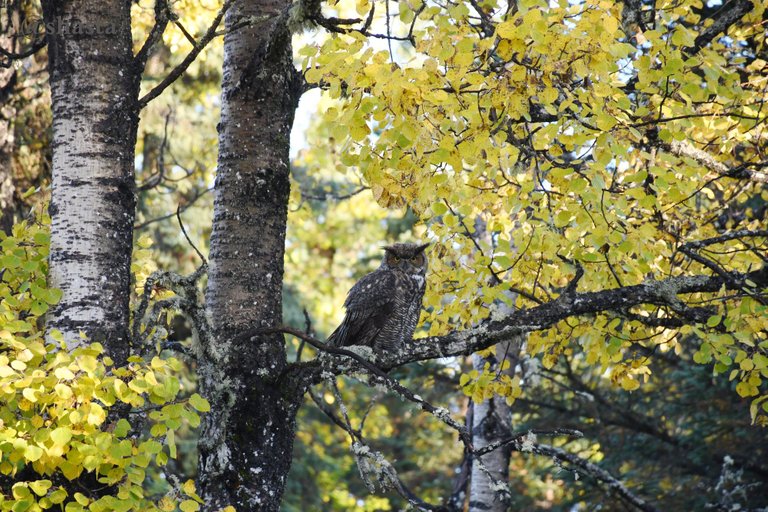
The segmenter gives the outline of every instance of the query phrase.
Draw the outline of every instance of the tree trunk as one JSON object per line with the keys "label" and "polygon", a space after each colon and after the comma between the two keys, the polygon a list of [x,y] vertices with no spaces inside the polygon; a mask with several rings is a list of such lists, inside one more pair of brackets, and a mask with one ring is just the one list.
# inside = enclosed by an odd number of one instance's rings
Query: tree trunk
{"label": "tree trunk", "polygon": [[63,299],[49,313],[47,327],[61,330],[70,347],[80,342],[79,332],[84,331],[90,340],[104,342],[107,353],[119,364],[128,354],[128,332],[131,252],[135,211],[134,156],[138,118],[135,106],[138,84],[134,72],[130,23],[130,3],[123,0],[101,0],[98,4],[84,0],[48,0],[43,2],[43,13],[47,28],[49,67],[53,115],[52,195],[50,209],[52,219],[49,279],[49,286],[63,290]]}
{"label": "tree trunk", "polygon": [[[15,110],[8,102],[13,93],[13,89],[16,83],[16,71],[12,64],[7,67],[0,67],[0,229],[9,235],[14,219],[14,205],[13,198],[15,189],[13,180],[12,161],[12,155],[14,143],[12,119],[15,115]],[[12,48],[11,38],[5,35],[0,35],[0,47],[5,48]],[[4,28],[9,21],[5,19],[5,12],[0,12],[0,29]]]}
{"label": "tree trunk", "polygon": [[[469,512],[505,512],[509,505],[501,494],[494,487],[494,481],[508,485],[511,448],[502,448],[490,452],[480,458],[484,468],[474,459],[471,465],[468,498],[469,496]],[[467,423],[470,428],[475,449],[480,449],[508,437],[512,432],[511,409],[504,397],[495,396],[489,400],[471,404],[471,416],[468,412]],[[486,364],[490,365],[488,371],[513,377],[521,348],[525,340],[525,336],[514,336],[496,345],[496,355],[485,359],[476,353],[472,355],[473,368],[482,373]],[[492,246],[492,241],[485,222],[479,216],[475,221],[475,233],[488,247]],[[498,315],[504,316],[511,313],[514,309],[502,301],[497,301],[494,306]],[[516,297],[512,292],[505,292],[510,302],[514,304]],[[509,368],[503,371],[502,367],[506,360],[510,363]],[[493,285],[499,284],[497,280],[492,280]]]}
{"label": "tree trunk", "polygon": [[[278,511],[291,460],[296,414],[302,395],[278,380],[287,363],[282,334],[260,334],[245,338],[237,336],[249,329],[265,329],[281,325],[283,261],[289,187],[289,136],[299,95],[297,74],[293,67],[290,35],[280,14],[289,6],[287,1],[261,0],[253,2],[236,2],[226,15],[218,170],[215,187],[214,213],[206,307],[212,322],[213,334],[204,349],[199,370],[201,393],[211,401],[212,411],[205,417],[201,434],[199,480],[208,511],[231,505],[238,510]],[[233,31],[233,27],[247,18],[251,24]]]}
{"label": "tree trunk", "polygon": [[[474,449],[479,449],[510,436],[512,431],[511,424],[511,409],[503,397],[495,396],[490,399],[473,405],[473,409],[471,429]],[[493,489],[493,481],[477,462],[473,461],[470,480],[469,512],[503,512],[508,510],[509,504],[499,497],[498,491]],[[496,345],[496,358],[486,359],[476,354],[472,356],[474,369],[481,371],[487,362],[491,363],[489,371],[498,371],[504,359],[511,362],[510,368],[502,372],[512,376],[524,337],[519,336]],[[482,462],[494,479],[506,485],[509,480],[509,469],[511,450],[506,447],[489,452],[481,457]]]}

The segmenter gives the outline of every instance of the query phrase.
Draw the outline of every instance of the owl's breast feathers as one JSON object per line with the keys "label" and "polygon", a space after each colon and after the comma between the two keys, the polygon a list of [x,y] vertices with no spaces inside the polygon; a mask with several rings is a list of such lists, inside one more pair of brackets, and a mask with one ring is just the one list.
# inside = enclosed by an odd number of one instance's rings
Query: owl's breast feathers
{"label": "owl's breast feathers", "polygon": [[384,269],[380,269],[365,276],[352,287],[345,302],[346,315],[342,323],[329,337],[327,343],[336,346],[364,345],[373,347],[376,351],[397,351],[403,344],[411,339],[418,320],[425,285],[423,276],[406,274],[402,272]]}

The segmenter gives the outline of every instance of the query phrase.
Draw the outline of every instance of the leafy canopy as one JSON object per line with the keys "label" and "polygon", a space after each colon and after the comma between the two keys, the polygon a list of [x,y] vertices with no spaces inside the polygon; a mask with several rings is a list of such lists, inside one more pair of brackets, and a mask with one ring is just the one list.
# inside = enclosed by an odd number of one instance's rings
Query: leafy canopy
{"label": "leafy canopy", "polygon": [[[434,244],[424,320],[431,334],[440,334],[491,316],[496,302],[512,302],[519,307],[546,302],[562,293],[580,266],[585,270],[578,291],[596,291],[676,276],[750,271],[764,266],[765,238],[763,214],[768,193],[753,171],[762,169],[766,61],[756,57],[766,41],[760,22],[765,6],[758,5],[723,37],[701,45],[697,38],[713,21],[701,18],[702,2],[657,2],[654,24],[622,28],[621,3],[592,0],[581,2],[526,0],[509,5],[496,1],[447,3],[399,2],[399,18],[387,23],[380,8],[369,26],[338,21],[368,17],[370,1],[332,3],[327,13],[337,32],[298,49],[306,79],[322,87],[330,107],[323,110],[319,129],[332,148],[323,148],[335,167],[360,174],[381,207],[407,207],[416,213]],[[646,349],[680,352],[684,343],[696,343],[695,360],[736,381],[736,393],[752,399],[752,420],[766,423],[765,380],[768,376],[768,317],[762,292],[749,281],[740,290],[672,296],[667,303],[606,312],[594,318],[573,318],[530,336],[526,350],[551,368],[561,354],[576,355],[605,370],[613,382],[631,392],[650,376]],[[472,373],[461,380],[476,398],[484,397],[492,380]],[[736,231],[750,233],[704,245],[705,256],[690,256],[691,244]],[[393,55],[366,36],[376,33],[395,38]],[[520,394],[514,382],[495,390],[513,399]]]}

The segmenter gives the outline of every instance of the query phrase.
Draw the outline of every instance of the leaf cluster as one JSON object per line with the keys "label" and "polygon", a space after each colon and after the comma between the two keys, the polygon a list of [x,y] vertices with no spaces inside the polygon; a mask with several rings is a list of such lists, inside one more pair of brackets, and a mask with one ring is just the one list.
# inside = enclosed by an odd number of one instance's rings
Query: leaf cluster
{"label": "leaf cluster", "polygon": [[[0,509],[17,511],[38,511],[60,506],[68,511],[159,510],[197,511],[200,502],[191,481],[175,487],[164,496],[148,496],[143,488],[149,474],[177,457],[176,432],[185,425],[194,427],[200,424],[200,413],[210,409],[208,402],[196,393],[184,399],[177,375],[181,364],[175,359],[155,356],[148,360],[133,355],[124,366],[116,366],[99,343],[89,343],[85,338],[75,346],[67,346],[59,332],[53,330],[46,335],[40,328],[42,316],[60,300],[61,292],[46,287],[48,244],[47,218],[43,223],[20,223],[14,226],[12,236],[0,235],[3,249],[0,296],[0,447],[2,454],[0,461]],[[78,485],[84,481],[93,481],[94,487]]]}

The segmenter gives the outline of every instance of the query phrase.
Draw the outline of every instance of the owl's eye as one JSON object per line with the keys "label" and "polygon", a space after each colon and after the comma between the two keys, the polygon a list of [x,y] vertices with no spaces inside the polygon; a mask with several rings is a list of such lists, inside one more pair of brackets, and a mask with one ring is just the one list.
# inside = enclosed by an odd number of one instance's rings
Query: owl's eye
{"label": "owl's eye", "polygon": [[422,254],[419,254],[411,258],[411,262],[416,265],[419,266],[423,265],[424,258]]}
{"label": "owl's eye", "polygon": [[388,260],[389,264],[394,265],[398,264],[400,260],[400,258],[395,255],[390,253],[388,256]]}

